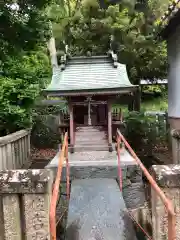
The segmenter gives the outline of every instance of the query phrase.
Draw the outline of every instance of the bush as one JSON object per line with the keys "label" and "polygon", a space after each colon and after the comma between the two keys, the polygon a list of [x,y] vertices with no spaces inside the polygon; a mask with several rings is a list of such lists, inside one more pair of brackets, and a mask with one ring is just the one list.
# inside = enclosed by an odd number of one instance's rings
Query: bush
{"label": "bush", "polygon": [[151,156],[152,154],[153,148],[157,141],[156,128],[155,122],[153,118],[151,117],[145,116],[145,114],[143,113],[132,112],[127,115],[125,119],[126,126],[125,135],[130,145],[136,153]]}
{"label": "bush", "polygon": [[66,112],[67,108],[65,104],[60,104],[62,105],[48,106],[38,106],[37,108],[33,109],[33,125],[31,137],[31,143],[34,147],[39,148],[57,148],[57,147],[61,142],[61,134],[59,130],[59,115],[62,111]]}
{"label": "bush", "polygon": [[34,123],[31,134],[31,143],[34,147],[38,148],[42,149],[41,148],[45,149],[46,148],[57,148],[60,143],[61,140],[61,136],[58,130],[58,126],[56,124],[55,126],[55,118],[54,121],[53,120],[53,116],[51,119],[54,123],[50,124],[51,123],[47,124],[47,118],[46,116],[42,116],[35,119]]}
{"label": "bush", "polygon": [[4,66],[2,76],[0,76],[0,93],[1,91],[0,100],[0,136],[2,136],[14,132],[23,128],[30,127],[32,126],[32,109],[35,99],[39,96],[41,89],[45,87],[50,78],[50,67],[48,63],[48,59],[46,55],[42,52],[37,52],[35,53],[25,53],[27,54],[17,58],[13,57],[7,57],[7,61],[4,62]]}

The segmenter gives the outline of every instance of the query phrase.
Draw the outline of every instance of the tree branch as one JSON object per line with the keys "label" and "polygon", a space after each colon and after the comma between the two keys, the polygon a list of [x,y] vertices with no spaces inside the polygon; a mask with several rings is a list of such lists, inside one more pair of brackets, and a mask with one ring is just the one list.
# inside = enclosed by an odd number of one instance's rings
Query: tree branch
{"label": "tree branch", "polygon": [[76,12],[77,11],[78,11],[81,5],[82,0],[76,0],[76,2],[74,10],[72,15],[74,16]]}
{"label": "tree branch", "polygon": [[67,2],[68,9],[69,17],[71,16],[71,7],[70,0],[66,0],[65,2]]}

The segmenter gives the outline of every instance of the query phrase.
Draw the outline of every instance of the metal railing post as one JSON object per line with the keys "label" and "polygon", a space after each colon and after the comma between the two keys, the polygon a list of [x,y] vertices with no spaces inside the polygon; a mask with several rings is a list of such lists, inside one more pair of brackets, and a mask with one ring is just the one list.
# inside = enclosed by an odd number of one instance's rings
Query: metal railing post
{"label": "metal railing post", "polygon": [[68,140],[67,138],[66,145],[66,186],[67,200],[69,200],[70,194],[70,172],[69,167],[68,152]]}
{"label": "metal railing post", "polygon": [[[168,199],[164,193],[157,184],[156,182],[145,167],[131,147],[125,138],[118,129],[117,131],[117,141],[118,147],[117,145],[118,163],[118,167],[119,169],[120,150],[118,146],[120,141],[124,142],[125,145],[131,155],[134,159],[135,161],[140,167],[144,174],[148,180],[151,186],[154,190],[157,195],[158,195],[165,206],[168,214],[168,240],[175,240],[176,238],[176,217],[173,205],[171,200],[169,198]],[[150,237],[147,238],[151,239]],[[119,177],[121,176],[120,174]],[[155,238],[154,240],[156,240]]]}
{"label": "metal railing post", "polygon": [[118,169],[119,183],[120,190],[122,193],[122,171],[121,167],[120,154],[120,150],[121,138],[117,136],[117,149],[118,163]]}
{"label": "metal railing post", "polygon": [[63,145],[61,150],[59,159],[57,172],[54,185],[53,187],[52,198],[51,197],[50,212],[49,214],[50,218],[50,228],[51,240],[56,240],[56,206],[58,201],[60,184],[61,180],[63,164],[64,164],[64,159],[66,159],[66,174],[67,186],[66,184],[67,199],[69,199],[69,172],[68,153],[68,135],[66,131],[64,138],[64,140]]}

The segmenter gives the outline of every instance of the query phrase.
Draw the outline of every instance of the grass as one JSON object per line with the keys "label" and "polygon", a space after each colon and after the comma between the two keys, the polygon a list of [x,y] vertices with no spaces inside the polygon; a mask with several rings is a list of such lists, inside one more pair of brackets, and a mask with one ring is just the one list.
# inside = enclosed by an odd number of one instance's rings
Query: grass
{"label": "grass", "polygon": [[[156,98],[153,98],[155,99],[149,101],[141,102],[141,110],[146,111],[167,111],[168,105],[167,99],[160,97]],[[128,107],[127,105],[115,104],[114,103],[113,108],[121,108],[125,116],[128,112]]]}

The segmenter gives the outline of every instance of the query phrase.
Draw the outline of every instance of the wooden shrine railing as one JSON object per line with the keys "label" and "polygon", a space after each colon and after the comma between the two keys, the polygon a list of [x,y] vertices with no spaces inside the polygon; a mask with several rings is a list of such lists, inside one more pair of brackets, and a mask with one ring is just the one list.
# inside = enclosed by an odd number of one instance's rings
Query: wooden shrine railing
{"label": "wooden shrine railing", "polygon": [[[168,216],[168,240],[175,240],[176,238],[176,218],[174,208],[172,203],[170,199],[168,199],[164,193],[157,184],[156,182],[142,163],[125,138],[118,129],[117,132],[117,145],[118,165],[118,171],[119,177],[120,191],[122,191],[122,178],[121,161],[120,156],[122,144],[124,144],[127,149],[134,159],[137,164],[138,164],[149,182],[151,186],[159,197],[163,203],[166,209]],[[147,238],[152,240],[152,239],[145,231],[135,220],[131,214],[129,212],[129,214],[133,221],[135,221],[139,228],[143,231]]]}
{"label": "wooden shrine railing", "polygon": [[112,121],[122,121],[122,109],[120,108],[113,108],[112,111]]}
{"label": "wooden shrine railing", "polygon": [[60,188],[62,172],[64,161],[65,159],[66,163],[66,184],[67,182],[66,188],[67,196],[67,200],[69,200],[70,192],[69,186],[70,186],[69,174],[69,170],[68,151],[68,135],[66,131],[64,138],[64,140],[62,148],[60,153],[58,166],[56,178],[54,183],[52,196],[50,208],[50,226],[51,240],[56,240],[56,208],[58,200],[60,193]]}
{"label": "wooden shrine railing", "polygon": [[29,163],[30,159],[30,129],[26,129],[28,130],[21,130],[11,134],[1,137],[0,138],[0,170],[13,169],[19,169],[23,167],[27,167]]}

